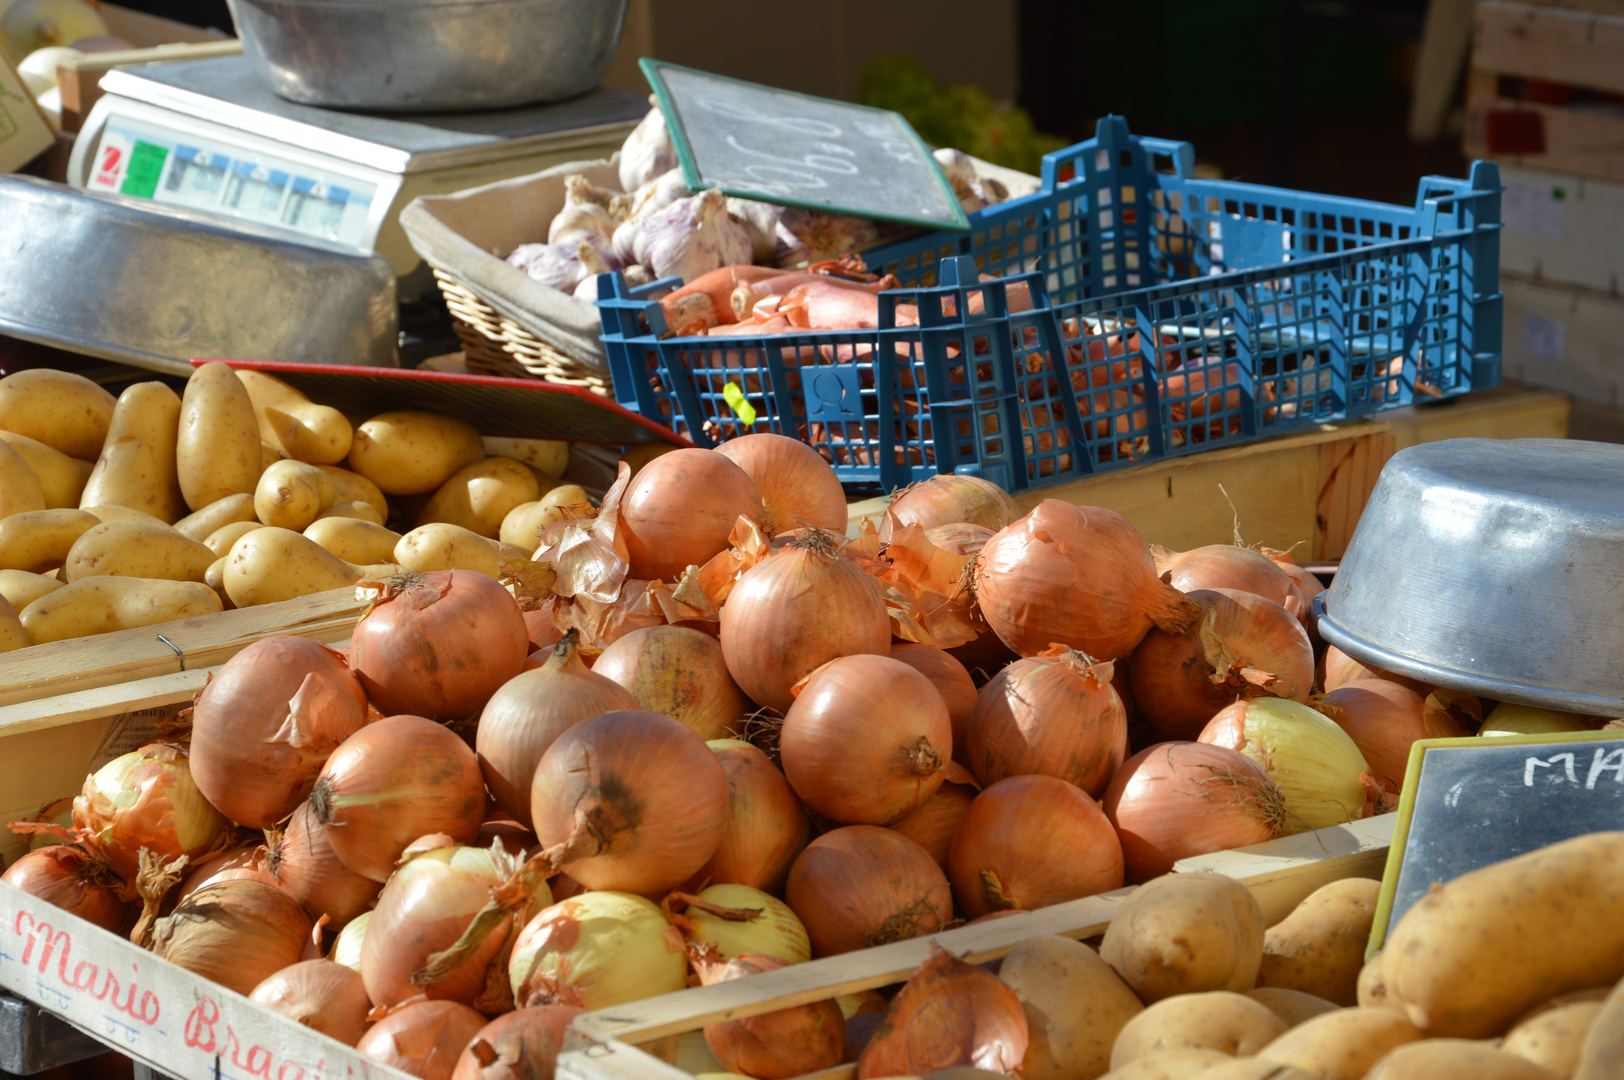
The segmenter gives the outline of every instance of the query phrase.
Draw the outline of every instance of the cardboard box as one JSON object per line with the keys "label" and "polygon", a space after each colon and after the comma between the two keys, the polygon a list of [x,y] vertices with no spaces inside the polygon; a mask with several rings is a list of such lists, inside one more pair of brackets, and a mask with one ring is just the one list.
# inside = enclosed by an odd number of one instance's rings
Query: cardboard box
{"label": "cardboard box", "polygon": [[4,54],[0,51],[0,173],[16,172],[50,147],[55,140],[55,134],[16,71]]}
{"label": "cardboard box", "polygon": [[78,132],[90,109],[102,94],[98,82],[104,74],[115,67],[159,61],[195,59],[238,54],[242,51],[241,42],[212,29],[202,29],[172,20],[103,3],[99,11],[111,34],[124,39],[136,47],[130,50],[90,54],[64,63],[59,68],[64,131]]}

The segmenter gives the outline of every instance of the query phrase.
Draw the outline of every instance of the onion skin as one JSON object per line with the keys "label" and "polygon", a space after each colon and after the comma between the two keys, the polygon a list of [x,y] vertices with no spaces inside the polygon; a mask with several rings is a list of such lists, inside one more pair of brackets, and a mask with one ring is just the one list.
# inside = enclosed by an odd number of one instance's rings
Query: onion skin
{"label": "onion skin", "polygon": [[[705,1044],[728,1071],[765,1080],[786,1080],[840,1064],[845,1044],[845,1021],[837,1001],[831,998],[735,1020],[726,1020],[704,1027]],[[714,973],[700,972],[704,986],[790,966],[789,962],[774,956],[746,955],[732,959]]]}
{"label": "onion skin", "polygon": [[945,1070],[968,1067],[996,1074],[1014,1074],[1020,1067],[1029,1046],[1029,1028],[1024,1010],[1016,993],[990,972],[959,960],[933,943],[931,956],[900,991],[860,1055],[857,1073],[860,1080],[898,1076],[927,1076]]}
{"label": "onion skin", "polygon": [[790,707],[780,733],[781,762],[790,785],[811,810],[843,824],[885,824],[918,809],[942,783],[945,764],[951,758],[952,730],[946,705],[929,680],[912,666],[886,656],[860,655],[837,659],[814,672]]}
{"label": "onion skin", "polygon": [[926,535],[933,545],[951,554],[962,555],[976,555],[990,538],[997,530],[969,522],[955,522],[926,529]]}
{"label": "onion skin", "polygon": [[285,819],[308,795],[328,754],[367,722],[367,700],[361,684],[338,654],[313,641],[294,635],[258,640],[226,662],[201,691],[194,706],[190,754],[191,775],[204,796],[229,819],[252,829],[266,829]]}
{"label": "onion skin", "polygon": [[772,433],[757,433],[725,441],[715,451],[735,463],[753,481],[761,496],[765,510],[765,525],[769,534],[810,526],[841,534],[847,530],[848,512],[844,489],[828,463],[804,442]]}
{"label": "onion skin", "polygon": [[813,840],[792,866],[786,886],[786,900],[806,927],[816,957],[823,957],[937,932],[952,918],[951,890],[941,869],[922,846],[894,831],[866,824],[835,829]]}
{"label": "onion skin", "polygon": [[1113,664],[1095,665],[1061,645],[1038,657],[1016,661],[995,675],[980,692],[969,729],[965,760],[983,788],[1011,776],[1044,775],[1061,778],[1097,798],[1128,754],[1127,712],[1112,685]]}
{"label": "onion skin", "polygon": [[1345,730],[1363,755],[1373,775],[1392,793],[1402,792],[1412,745],[1418,739],[1461,738],[1470,733],[1436,698],[1426,698],[1407,687],[1382,679],[1354,680],[1323,696],[1319,708]]}
{"label": "onion skin", "polygon": [[1263,842],[1280,836],[1286,811],[1275,784],[1257,764],[1234,750],[1195,742],[1168,742],[1149,747],[1128,760],[1113,778],[1103,798],[1104,812],[1116,829],[1123,850],[1127,884],[1140,884],[1170,872],[1175,862],[1184,858]]}
{"label": "onion skin", "polygon": [[550,1005],[517,1010],[492,1020],[470,1041],[457,1062],[451,1080],[552,1080],[558,1055],[563,1049],[566,1028],[583,1010],[572,1006]]}
{"label": "onion skin", "polygon": [[588,891],[554,904],[535,915],[516,937],[510,963],[510,976],[515,1000],[522,1008],[542,1004],[564,1004],[595,1010],[685,988],[688,964],[682,935],[651,901],[628,893]]}
{"label": "onion skin", "polygon": [[701,565],[728,548],[730,535],[740,516],[760,523],[766,516],[761,494],[747,473],[727,457],[713,450],[684,447],[658,456],[634,475],[620,503],[619,536],[624,538],[632,577],[676,583],[689,565]]}
{"label": "onion skin", "polygon": [[86,779],[82,793],[73,802],[73,825],[85,834],[82,844],[91,855],[107,862],[120,877],[132,881],[137,874],[140,848],[147,847],[165,861],[183,854],[195,859],[209,849],[224,825],[224,819],[195,786],[185,752],[178,747],[155,743],[113,760]]}
{"label": "onion skin", "polygon": [[84,850],[74,845],[55,844],[33,850],[21,856],[6,869],[0,880],[111,932],[116,932],[122,920],[124,907],[113,888],[116,878],[109,869],[100,869]]}
{"label": "onion skin", "polygon": [[919,525],[927,530],[959,523],[969,523],[995,531],[1003,528],[1019,516],[1019,508],[1010,494],[993,484],[978,477],[948,474],[931,477],[907,489],[891,502],[888,512],[902,525]]}
{"label": "onion skin", "polygon": [[486,785],[497,805],[522,825],[531,827],[530,787],[539,761],[555,739],[568,728],[602,712],[639,708],[635,695],[615,681],[589,669],[580,653],[575,635],[555,646],[550,657],[539,668],[516,675],[494,693],[482,712],[474,743]]}
{"label": "onion skin", "polygon": [[1267,771],[1287,803],[1288,813],[1283,832],[1288,835],[1367,817],[1377,792],[1366,761],[1349,736],[1329,718],[1307,706],[1277,698],[1241,700],[1217,713],[1201,732],[1199,742],[1235,749]]}
{"label": "onion skin", "polygon": [[890,657],[912,666],[926,677],[938,691],[947,707],[951,723],[953,757],[962,762],[967,745],[967,731],[977,703],[978,693],[975,683],[963,664],[954,656],[941,648],[910,642],[896,642],[891,645]]}
{"label": "onion skin", "polygon": [[1431,692],[1431,688],[1423,682],[1366,665],[1354,659],[1334,646],[1328,646],[1319,666],[1320,674],[1319,683],[1324,693],[1329,693],[1353,681],[1372,679],[1379,679],[1403,686],[1424,696]]}
{"label": "onion skin", "polygon": [[155,923],[152,948],[154,954],[245,996],[274,973],[300,961],[311,937],[312,921],[298,904],[279,890],[257,881],[230,880],[204,886],[177,906],[173,914]]}
{"label": "onion skin", "polygon": [[754,920],[740,922],[721,917],[690,903],[675,922],[686,920],[690,925],[680,927],[689,941],[712,943],[723,961],[746,955],[761,955],[775,957],[787,963],[801,963],[811,959],[811,945],[804,926],[785,902],[747,886],[720,884],[707,887],[697,898],[702,903],[736,911],[760,911]]}
{"label": "onion skin", "polygon": [[695,888],[704,888],[707,883],[747,885],[775,895],[781,892],[791,864],[810,839],[810,825],[805,811],[785,777],[758,747],[736,740],[715,740],[708,743],[723,768],[729,792],[727,816],[719,844],[708,862],[693,877]]}
{"label": "onion skin", "polygon": [[356,1045],[356,1049],[368,1058],[426,1080],[450,1080],[464,1049],[486,1025],[486,1018],[469,1006],[454,1002],[437,1000],[411,1003],[400,1007],[378,1021]]}
{"label": "onion skin", "polygon": [[604,708],[635,708],[670,716],[693,728],[704,740],[721,738],[729,728],[753,710],[753,704],[729,674],[718,639],[691,628],[663,625],[638,629],[612,642],[594,662],[592,674],[612,680],[627,691],[633,702]]}
{"label": "onion skin", "polygon": [[174,903],[178,904],[204,886],[226,880],[255,880],[275,888],[281,888],[269,870],[269,852],[266,845],[259,844],[224,850],[204,857],[181,881],[173,896]]}
{"label": "onion skin", "polygon": [[977,792],[976,788],[968,784],[944,782],[932,797],[914,811],[891,823],[889,827],[921,845],[942,868],[946,872],[953,839]]}
{"label": "onion skin", "polygon": [[328,758],[310,798],[317,821],[326,828],[328,842],[344,865],[372,881],[386,882],[402,852],[418,837],[443,832],[460,844],[474,840],[483,822],[485,798],[483,775],[473,750],[448,729],[423,717],[402,715],[376,721],[355,734]]}
{"label": "onion skin", "polygon": [[1170,584],[1187,594],[1197,590],[1230,589],[1262,597],[1279,604],[1301,622],[1306,622],[1308,614],[1305,600],[1293,577],[1280,565],[1256,550],[1231,544],[1203,546],[1174,554],[1157,562],[1158,569],[1171,575]]}
{"label": "onion skin", "polygon": [[370,909],[382,888],[381,884],[354,871],[344,864],[330,844],[327,831],[317,822],[313,808],[307,802],[300,805],[270,851],[267,868],[271,882],[288,894],[316,918],[328,916],[327,931],[340,931],[354,919]]}
{"label": "onion skin", "polygon": [[336,937],[328,954],[328,958],[359,973],[361,950],[364,944],[365,933],[373,912],[369,910],[355,917]]}
{"label": "onion skin", "polygon": [[1079,507],[1050,498],[997,534],[984,546],[976,563],[977,600],[988,623],[1006,645],[1020,656],[1034,656],[1055,643],[1065,644],[1097,660],[1117,660],[1127,655],[1153,627],[1180,633],[1196,622],[1200,608],[1157,576],[1151,551],[1136,529],[1121,515],[1098,507]]}
{"label": "onion skin", "polygon": [[249,996],[254,1003],[354,1047],[372,1025],[366,1018],[372,1007],[360,975],[349,968],[325,958],[298,962],[273,974],[257,986]]}
{"label": "onion skin", "polygon": [[1095,801],[1075,786],[1049,776],[1016,776],[996,782],[976,797],[955,835],[949,858],[949,876],[960,911],[970,918],[1006,909],[1031,910],[1121,887],[1124,873],[1123,853],[1115,831]]}

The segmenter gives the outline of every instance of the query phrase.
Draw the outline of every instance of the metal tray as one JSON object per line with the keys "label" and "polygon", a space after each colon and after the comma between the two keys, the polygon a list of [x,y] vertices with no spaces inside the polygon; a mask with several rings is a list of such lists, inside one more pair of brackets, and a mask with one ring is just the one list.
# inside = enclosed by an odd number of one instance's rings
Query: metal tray
{"label": "metal tray", "polygon": [[0,176],[0,333],[85,354],[184,377],[196,356],[238,356],[298,362],[397,367],[398,319],[395,277],[386,259],[312,244],[292,243],[248,225],[226,228],[146,201],[89,192],[25,176]]}

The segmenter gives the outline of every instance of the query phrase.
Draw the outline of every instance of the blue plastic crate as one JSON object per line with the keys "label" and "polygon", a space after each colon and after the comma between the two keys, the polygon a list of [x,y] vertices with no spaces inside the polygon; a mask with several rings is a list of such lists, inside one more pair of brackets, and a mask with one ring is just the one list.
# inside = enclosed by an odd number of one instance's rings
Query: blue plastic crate
{"label": "blue plastic crate", "polygon": [[[1469,181],[1424,177],[1413,208],[1192,177],[1193,150],[1185,143],[1130,136],[1120,117],[1102,119],[1095,139],[1045,157],[1040,192],[973,214],[971,233],[936,233],[866,253],[871,268],[895,274],[905,287],[881,296],[881,329],[763,336],[669,338],[655,296],[669,282],[629,291],[617,275],[605,276],[599,304],[617,401],[706,445],[766,429],[806,440],[829,460],[844,483],[892,489],[940,472],[975,473],[1014,491],[1497,385],[1500,380],[1502,301],[1498,289],[1500,186],[1495,164],[1474,162]],[[1033,307],[1011,314],[1005,301],[1015,281],[1030,291]],[[901,304],[917,305],[920,326],[894,325]],[[977,294],[984,311],[968,315]]]}

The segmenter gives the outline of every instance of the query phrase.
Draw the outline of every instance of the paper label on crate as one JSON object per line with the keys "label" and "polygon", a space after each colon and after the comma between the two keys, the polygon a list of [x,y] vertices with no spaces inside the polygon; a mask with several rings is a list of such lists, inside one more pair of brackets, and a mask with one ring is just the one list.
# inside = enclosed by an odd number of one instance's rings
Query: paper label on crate
{"label": "paper label on crate", "polygon": [[114,720],[90,764],[89,771],[93,773],[116,758],[135,751],[151,742],[160,741],[165,737],[165,729],[172,725],[182,710],[189,707],[188,701],[126,713]]}
{"label": "paper label on crate", "polygon": [[1530,311],[1526,313],[1523,336],[1523,347],[1530,355],[1553,365],[1560,365],[1564,358],[1567,334],[1566,323]]}
{"label": "paper label on crate", "polygon": [[1560,242],[1564,236],[1565,226],[1566,192],[1564,188],[1547,184],[1529,184],[1507,179],[1502,197],[1502,215],[1507,230],[1539,239]]}

